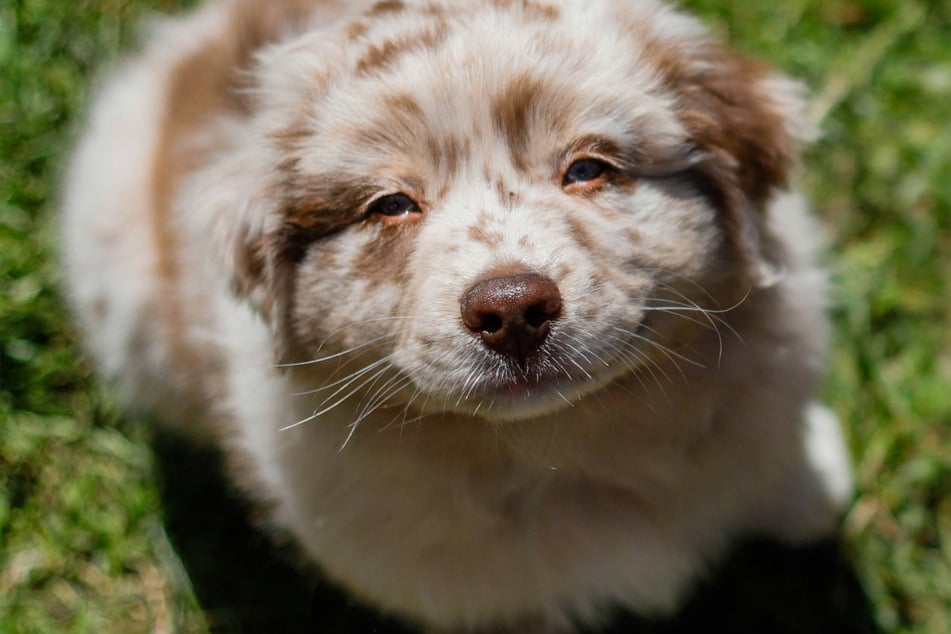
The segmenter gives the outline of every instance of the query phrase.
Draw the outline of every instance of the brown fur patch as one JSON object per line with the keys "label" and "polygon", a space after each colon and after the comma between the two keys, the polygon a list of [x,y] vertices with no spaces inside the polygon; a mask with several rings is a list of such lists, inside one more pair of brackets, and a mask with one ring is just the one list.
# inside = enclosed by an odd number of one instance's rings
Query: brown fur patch
{"label": "brown fur patch", "polygon": [[367,13],[368,16],[376,16],[403,11],[405,8],[405,4],[400,0],[383,0],[373,5]]}
{"label": "brown fur patch", "polygon": [[775,191],[787,187],[789,174],[797,150],[795,140],[790,136],[784,114],[761,85],[771,71],[764,63],[749,59],[719,44],[707,43],[702,63],[679,56],[677,50],[664,43],[648,39],[645,55],[661,72],[679,95],[680,107],[677,115],[697,148],[713,158],[694,169],[698,187],[725,212],[721,219],[734,254],[744,265],[732,268],[740,272],[738,283],[744,285],[756,284],[764,254],[771,249],[762,242],[766,236],[761,229],[762,213]]}
{"label": "brown fur patch", "polygon": [[567,277],[571,275],[574,271],[573,267],[567,264],[562,263],[558,267],[554,275],[554,279],[558,284],[562,284]]}
{"label": "brown fur patch", "polygon": [[379,223],[366,230],[377,232],[357,255],[352,264],[354,274],[367,282],[370,288],[388,283],[404,283],[408,275],[408,263],[413,251],[416,223],[385,224]]}
{"label": "brown fur patch", "polygon": [[568,224],[570,237],[583,249],[589,253],[596,254],[599,249],[598,245],[587,228],[581,220],[574,216],[569,215],[565,218]]}
{"label": "brown fur patch", "polygon": [[[241,0],[235,6],[230,16],[231,22],[223,34],[180,62],[171,72],[159,144],[153,165],[152,190],[154,229],[160,255],[159,276],[172,290],[178,277],[176,240],[169,224],[172,195],[184,175],[192,171],[207,160],[209,149],[195,147],[191,140],[200,135],[201,130],[223,114],[246,116],[252,106],[244,96],[243,81],[255,51],[285,34],[287,30],[301,23],[318,2],[299,0],[270,4]],[[174,294],[164,293],[169,304],[174,304]],[[288,135],[298,136],[301,131],[296,130]]]}
{"label": "brown fur patch", "polygon": [[401,94],[388,95],[384,97],[384,101],[387,107],[391,112],[396,113],[408,118],[413,118],[422,122],[425,117],[423,110],[416,98],[412,94],[406,93],[399,93]]}
{"label": "brown fur patch", "polygon": [[510,9],[517,7],[521,9],[525,15],[531,18],[549,21],[557,19],[560,15],[560,10],[555,6],[532,0],[492,0],[492,4],[497,8]]}
{"label": "brown fur patch", "polygon": [[[302,260],[310,243],[359,220],[360,210],[378,191],[372,183],[359,180],[339,182],[328,182],[285,197],[283,208],[284,225],[279,235],[275,236],[273,245],[280,261],[290,264],[297,264]],[[291,185],[288,191],[294,191],[298,187]]]}
{"label": "brown fur patch", "polygon": [[538,2],[533,2],[529,1],[524,4],[531,12],[548,20],[556,20],[560,15],[560,11],[556,6]]}
{"label": "brown fur patch", "polygon": [[[165,330],[170,363],[188,376],[199,377],[206,393],[214,389],[214,355],[206,350],[196,350],[193,344],[183,339],[188,312],[202,309],[180,295],[180,245],[171,220],[173,195],[185,175],[195,170],[208,160],[212,148],[196,145],[196,139],[201,140],[203,131],[222,115],[247,116],[253,106],[243,92],[245,72],[251,65],[254,51],[281,36],[313,10],[315,3],[304,0],[292,0],[279,6],[242,0],[232,7],[227,26],[221,34],[190,55],[185,56],[171,69],[157,147],[152,165],[151,186],[152,227],[158,255],[156,271],[162,303],[157,307],[157,323]],[[237,264],[252,273],[259,272],[259,267],[251,261],[257,256],[249,246],[247,253],[236,253]],[[235,284],[243,288],[251,282],[240,278]]]}
{"label": "brown fur patch", "polygon": [[720,45],[709,44],[703,65],[683,57],[681,49],[645,35],[645,59],[658,69],[679,94],[681,105],[678,116],[698,148],[726,163],[727,172],[733,175],[737,184],[755,205],[761,208],[774,190],[785,186],[795,149],[787,133],[783,114],[770,106],[769,96],[761,92],[757,85],[770,73],[765,64],[745,57]]}
{"label": "brown fur patch", "polygon": [[502,134],[509,148],[513,163],[516,168],[523,171],[527,169],[526,156],[527,150],[532,138],[532,122],[537,113],[538,101],[545,87],[545,82],[537,78],[529,76],[521,76],[512,81],[506,88],[492,100],[491,110],[497,130]]}
{"label": "brown fur patch", "polygon": [[460,139],[454,136],[446,138],[438,138],[434,136],[428,136],[426,142],[428,157],[435,169],[444,176],[453,176],[458,170],[460,165],[471,150],[469,139]]}
{"label": "brown fur patch", "polygon": [[413,36],[407,36],[400,39],[386,41],[379,45],[371,45],[356,63],[355,70],[358,75],[379,72],[389,67],[407,53],[418,50],[435,49],[444,41],[448,33],[448,27],[442,23],[435,27],[421,31]]}
{"label": "brown fur patch", "polygon": [[291,124],[280,130],[273,132],[270,137],[282,155],[286,158],[278,168],[295,170],[298,162],[299,148],[301,148],[305,139],[313,133],[313,126],[312,113],[306,109],[302,107],[301,111]]}
{"label": "brown fur patch", "polygon": [[625,233],[626,238],[631,242],[636,244],[642,242],[643,238],[642,234],[637,230],[633,228],[628,228]]}
{"label": "brown fur patch", "polygon": [[243,248],[236,249],[234,267],[236,272],[234,280],[235,292],[239,295],[249,295],[264,277],[266,266],[267,241],[263,238],[244,242]]}
{"label": "brown fur patch", "polygon": [[686,93],[680,118],[696,142],[701,148],[716,154],[725,154],[737,161],[739,186],[759,208],[766,202],[773,190],[786,186],[789,166],[794,152],[782,115],[769,107],[766,97],[758,91],[757,85],[769,72],[764,65],[731,52],[722,50],[712,72],[700,78]]}
{"label": "brown fur patch", "polygon": [[[375,147],[387,144],[389,139],[395,136],[406,139],[412,139],[414,149],[418,138],[425,149],[426,155],[420,158],[431,164],[435,170],[446,176],[450,176],[455,173],[468,147],[468,142],[455,137],[439,138],[430,132],[428,117],[414,96],[407,93],[389,95],[384,98],[386,117],[382,120],[361,130],[358,134],[362,143]],[[410,147],[403,150],[409,153]],[[393,134],[398,130],[402,134]]]}
{"label": "brown fur patch", "polygon": [[382,43],[382,45],[375,45],[371,46],[358,61],[356,65],[356,72],[359,74],[365,74],[369,72],[379,70],[389,65],[404,52],[413,48],[413,44],[411,40],[393,40]]}
{"label": "brown fur patch", "polygon": [[490,248],[496,248],[502,244],[504,237],[500,231],[489,231],[478,225],[473,225],[468,228],[467,234],[468,239],[475,243],[482,244]]}
{"label": "brown fur patch", "polygon": [[352,22],[347,28],[346,33],[349,40],[354,41],[359,40],[368,30],[367,25],[361,22]]}
{"label": "brown fur patch", "polygon": [[521,197],[507,185],[505,181],[501,179],[497,179],[495,183],[495,187],[499,200],[505,205],[511,208],[521,203],[522,201]]}

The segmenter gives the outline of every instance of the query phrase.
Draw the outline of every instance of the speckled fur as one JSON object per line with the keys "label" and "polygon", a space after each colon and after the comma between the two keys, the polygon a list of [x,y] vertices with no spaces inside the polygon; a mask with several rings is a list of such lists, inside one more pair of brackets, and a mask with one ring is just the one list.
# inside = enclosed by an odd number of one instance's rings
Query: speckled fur
{"label": "speckled fur", "polygon": [[[73,162],[64,194],[64,260],[71,296],[91,353],[127,403],[240,456],[237,480],[272,509],[271,525],[290,532],[326,573],[365,601],[439,630],[568,632],[577,623],[597,624],[612,605],[652,614],[675,610],[695,580],[739,538],[757,533],[800,542],[832,532],[851,490],[847,456],[833,415],[813,401],[828,341],[824,276],[815,264],[816,230],[788,183],[800,143],[808,137],[798,85],[712,41],[698,22],[652,0],[367,2],[222,0],[155,28],[148,45],[105,85]],[[461,324],[460,301],[468,288],[489,276],[522,272],[543,275],[557,283],[564,307],[534,363],[523,369],[483,345]],[[564,185],[567,166],[587,156],[612,164],[608,179]],[[410,196],[419,210],[396,218],[367,214],[380,195]]]}

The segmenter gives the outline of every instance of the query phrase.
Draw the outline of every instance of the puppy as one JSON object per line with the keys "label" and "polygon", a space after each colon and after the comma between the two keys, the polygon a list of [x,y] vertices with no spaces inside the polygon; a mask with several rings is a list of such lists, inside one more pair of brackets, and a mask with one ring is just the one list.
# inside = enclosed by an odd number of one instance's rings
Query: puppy
{"label": "puppy", "polygon": [[759,534],[800,543],[832,532],[851,491],[848,458],[834,416],[813,401],[827,346],[824,276],[814,262],[817,231],[788,184],[799,146],[810,134],[798,85],[722,46],[695,20],[654,0],[387,0],[376,2],[221,0],[155,29],[146,48],[105,85],[71,166],[64,198],[65,273],[90,352],[126,402],[223,449],[232,458],[235,480],[270,510],[270,524],[293,535],[326,574],[365,601],[436,630],[565,632],[598,624],[613,607],[654,615],[676,609],[696,578],[739,538]]}

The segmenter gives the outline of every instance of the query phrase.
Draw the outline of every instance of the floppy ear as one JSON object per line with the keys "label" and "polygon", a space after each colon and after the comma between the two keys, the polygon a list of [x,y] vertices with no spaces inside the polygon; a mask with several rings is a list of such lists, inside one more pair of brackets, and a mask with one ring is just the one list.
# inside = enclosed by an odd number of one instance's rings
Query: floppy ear
{"label": "floppy ear", "polygon": [[802,145],[816,136],[805,115],[804,89],[800,84],[775,73],[765,66],[726,49],[713,47],[706,59],[694,62],[692,70],[684,70],[680,84],[682,100],[679,117],[693,141],[712,159],[699,168],[723,206],[728,237],[744,262],[749,284],[759,287],[773,285],[781,273],[782,254],[765,229],[767,208],[776,193],[787,188]]}
{"label": "floppy ear", "polygon": [[201,265],[228,286],[235,297],[264,319],[271,333],[276,363],[284,362],[293,345],[291,321],[296,260],[288,254],[284,205],[277,171],[271,166],[267,149],[251,142],[236,144],[189,178],[179,202],[184,212],[178,216],[190,225],[186,233],[199,241],[192,249],[201,259]]}
{"label": "floppy ear", "polygon": [[190,225],[188,235],[199,236],[206,244],[196,246],[204,248],[217,273],[226,279],[237,296],[248,301],[254,309],[270,320],[276,300],[273,284],[275,275],[267,254],[268,235],[279,225],[278,201],[273,196],[272,175],[267,166],[264,149],[239,141],[213,159],[210,163],[189,177],[178,203],[183,210],[178,216]]}
{"label": "floppy ear", "polygon": [[208,163],[187,178],[177,203],[182,210],[177,216],[190,225],[188,235],[199,236],[207,243],[197,246],[209,252],[218,274],[228,281],[235,295],[246,302],[268,322],[279,344],[287,339],[289,303],[292,299],[293,271],[301,253],[301,240],[287,216],[298,168],[299,150],[294,143],[306,133],[307,109],[318,89],[334,43],[309,33],[257,51],[242,94],[245,111],[242,116],[219,121],[211,134],[221,142],[219,150]]}

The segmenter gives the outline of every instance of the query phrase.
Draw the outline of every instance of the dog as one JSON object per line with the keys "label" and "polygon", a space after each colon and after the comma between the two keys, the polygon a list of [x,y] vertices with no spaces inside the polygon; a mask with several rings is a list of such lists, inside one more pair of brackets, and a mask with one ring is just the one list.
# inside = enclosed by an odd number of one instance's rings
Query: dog
{"label": "dog", "polygon": [[657,616],[677,610],[696,580],[740,539],[760,535],[798,544],[833,534],[851,493],[849,458],[834,414],[815,401],[830,334],[817,228],[790,182],[801,146],[813,137],[799,84],[717,42],[697,20],[656,0],[268,0],[219,0],[154,26],[143,49],[105,82],[68,171],[62,215],[65,278],[88,351],[124,401],[196,440],[222,447],[236,483],[268,511],[267,526],[290,534],[324,573],[359,599],[435,631],[568,632],[601,624],[613,608]]}

